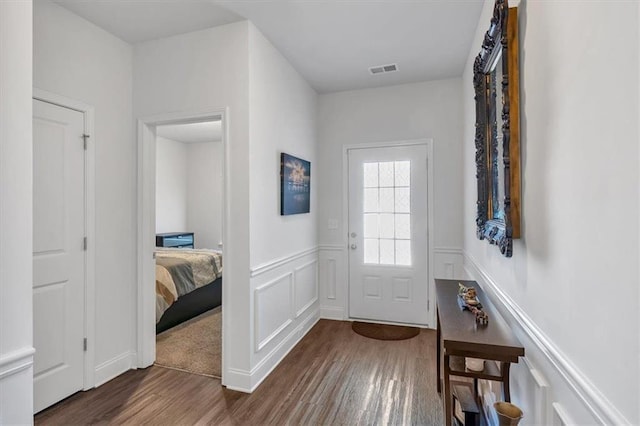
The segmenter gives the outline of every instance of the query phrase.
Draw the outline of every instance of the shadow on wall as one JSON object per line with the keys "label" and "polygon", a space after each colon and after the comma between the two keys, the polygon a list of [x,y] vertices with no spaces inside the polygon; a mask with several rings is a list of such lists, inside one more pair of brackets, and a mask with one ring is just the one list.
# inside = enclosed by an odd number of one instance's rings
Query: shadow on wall
{"label": "shadow on wall", "polygon": [[[529,93],[527,89],[533,86],[527,83],[532,79],[539,78],[534,75],[535,67],[527,67],[528,53],[525,44],[527,37],[528,15],[528,2],[524,1],[519,4],[518,10],[519,18],[520,66],[521,154],[521,184],[522,238],[516,241],[514,252],[528,252],[543,262],[549,255],[549,222],[551,218],[550,207],[545,201],[550,189],[547,163],[551,155],[549,143],[548,130],[555,116],[555,107],[552,96],[556,89],[552,84],[535,85],[536,89],[535,94]],[[548,32],[540,32],[536,41],[538,55],[548,53],[552,35]],[[530,135],[528,119],[532,116],[540,125],[536,127],[535,139],[532,146],[536,149],[530,149]],[[526,283],[526,267],[516,269],[523,275],[520,282]],[[541,65],[550,63],[550,59],[541,61],[538,56],[536,62]],[[528,95],[535,95],[535,101],[531,105],[532,96]],[[527,201],[532,202],[528,209]]]}

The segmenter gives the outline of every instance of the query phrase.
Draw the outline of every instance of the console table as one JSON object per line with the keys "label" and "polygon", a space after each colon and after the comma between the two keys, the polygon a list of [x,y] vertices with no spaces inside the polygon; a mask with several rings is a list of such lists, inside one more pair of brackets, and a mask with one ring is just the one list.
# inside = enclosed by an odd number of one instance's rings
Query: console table
{"label": "console table", "polygon": [[[520,356],[524,356],[524,349],[504,320],[488,306],[488,298],[475,281],[435,279],[437,306],[437,391],[443,394],[445,425],[452,425],[452,401],[450,376],[474,378],[475,398],[478,392],[477,379],[491,380],[501,382],[505,401],[510,401],[509,378],[510,363],[517,363]],[[462,311],[457,303],[459,282],[468,287],[476,287],[478,298],[489,318],[488,325],[476,325],[475,315],[469,311]],[[483,371],[473,371],[465,368],[465,357],[485,359]]]}

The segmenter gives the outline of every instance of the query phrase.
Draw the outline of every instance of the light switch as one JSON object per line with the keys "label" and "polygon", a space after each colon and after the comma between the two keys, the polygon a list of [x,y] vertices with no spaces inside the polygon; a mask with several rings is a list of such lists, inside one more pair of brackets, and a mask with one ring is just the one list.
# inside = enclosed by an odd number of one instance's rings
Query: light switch
{"label": "light switch", "polygon": [[338,220],[336,219],[329,219],[328,222],[328,228],[329,230],[333,230],[338,229]]}

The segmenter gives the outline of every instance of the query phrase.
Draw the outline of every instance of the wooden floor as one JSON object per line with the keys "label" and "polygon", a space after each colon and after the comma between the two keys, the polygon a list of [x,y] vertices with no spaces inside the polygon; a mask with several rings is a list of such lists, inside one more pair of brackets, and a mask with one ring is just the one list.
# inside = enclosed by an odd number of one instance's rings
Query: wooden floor
{"label": "wooden floor", "polygon": [[143,370],[130,371],[96,389],[76,394],[37,415],[35,425],[133,424],[174,425],[217,424],[254,425],[273,424],[345,424],[442,425],[441,401],[436,391],[435,363],[435,331],[424,330],[415,338],[402,341],[382,341],[366,338],[354,333],[349,322],[321,320],[290,353],[252,395],[228,390],[220,385],[219,380],[154,366]]}

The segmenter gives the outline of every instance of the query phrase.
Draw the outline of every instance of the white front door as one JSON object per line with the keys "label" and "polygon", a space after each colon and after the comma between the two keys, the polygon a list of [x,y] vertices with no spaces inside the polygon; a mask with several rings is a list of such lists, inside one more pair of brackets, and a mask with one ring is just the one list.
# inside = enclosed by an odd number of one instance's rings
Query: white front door
{"label": "white front door", "polygon": [[349,170],[349,317],[356,319],[372,320],[424,325],[428,324],[427,217],[427,149],[425,144],[395,147],[355,149],[348,150]]}
{"label": "white front door", "polygon": [[85,224],[84,189],[84,150],[83,146],[84,120],[83,113],[34,99],[33,105],[33,286],[34,346],[36,350],[34,362],[34,412],[38,412],[83,388],[85,283],[85,257],[84,246]]}

